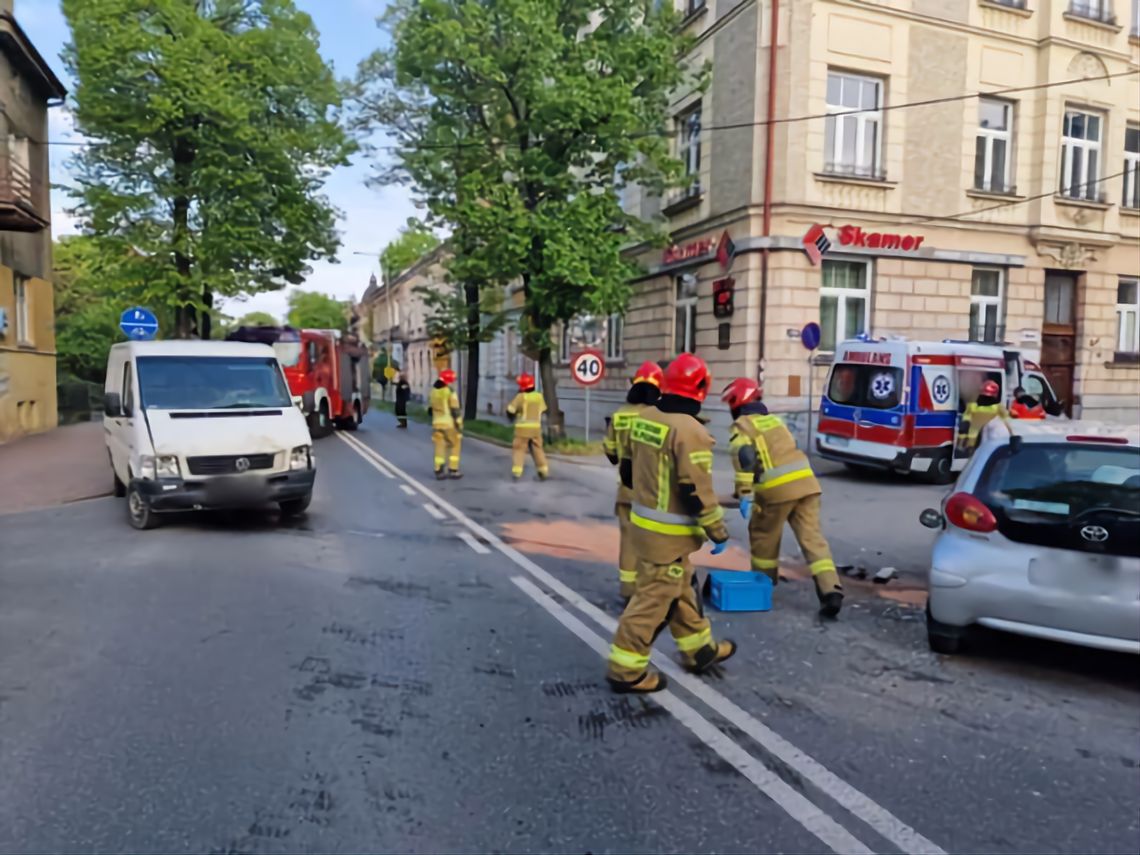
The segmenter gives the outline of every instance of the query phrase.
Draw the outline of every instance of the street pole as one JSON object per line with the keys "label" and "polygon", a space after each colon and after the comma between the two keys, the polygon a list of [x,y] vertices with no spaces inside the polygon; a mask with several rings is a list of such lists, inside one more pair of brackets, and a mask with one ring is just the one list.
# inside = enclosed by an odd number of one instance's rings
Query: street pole
{"label": "street pole", "polygon": [[810,459],[812,452],[812,437],[813,433],[812,416],[813,386],[813,353],[809,350],[807,371],[808,377],[807,426],[807,453]]}
{"label": "street pole", "polygon": [[590,438],[590,386],[586,386],[585,391],[585,443],[589,444]]}

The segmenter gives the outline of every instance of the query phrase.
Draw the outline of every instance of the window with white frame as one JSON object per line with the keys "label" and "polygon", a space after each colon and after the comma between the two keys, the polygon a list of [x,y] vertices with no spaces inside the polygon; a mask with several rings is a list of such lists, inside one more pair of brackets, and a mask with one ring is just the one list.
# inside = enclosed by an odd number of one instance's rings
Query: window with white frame
{"label": "window with white frame", "polygon": [[688,188],[687,193],[694,194],[699,192],[699,180],[701,161],[701,119],[702,109],[699,101],[695,106],[678,117],[678,157],[683,163],[685,175],[693,177],[696,181]]}
{"label": "window with white frame", "polygon": [[974,268],[972,275],[969,327],[969,340],[991,343],[999,341],[1004,337],[1003,314],[1004,290],[1004,279],[1003,270],[996,268]]}
{"label": "window with white frame", "polygon": [[1063,127],[1061,183],[1060,191],[1063,196],[1076,199],[1099,201],[1102,197],[1099,180],[1101,147],[1102,117],[1093,113],[1071,109],[1065,111]]}
{"label": "window with white frame", "polygon": [[876,78],[836,71],[829,71],[827,82],[827,116],[825,123],[824,172],[875,178],[881,178],[882,120],[883,81]]}
{"label": "window with white frame", "polygon": [[31,296],[28,281],[25,277],[17,275],[14,279],[15,303],[15,329],[17,342],[26,345],[34,344],[31,320],[32,313],[30,308]]}
{"label": "window with white frame", "polygon": [[[1125,147],[1123,175],[1123,188],[1121,200],[1121,206],[1135,209],[1140,208],[1140,126],[1128,125],[1125,131]],[[1140,0],[1135,1],[1140,5]]]}
{"label": "window with white frame", "polygon": [[1140,0],[1132,0],[1132,10],[1131,31],[1131,35],[1135,37],[1140,37]]}
{"label": "window with white frame", "polygon": [[695,340],[698,297],[698,280],[694,274],[688,273],[675,277],[675,303],[674,354],[695,352]]}
{"label": "window with white frame", "polygon": [[1116,353],[1140,354],[1140,279],[1122,279],[1118,282],[1116,311],[1117,321],[1117,334]]}
{"label": "window with white frame", "polygon": [[1104,22],[1113,22],[1112,0],[1071,0],[1069,8],[1070,14],[1089,19]]}
{"label": "window with white frame", "polygon": [[834,353],[836,343],[868,331],[868,323],[871,291],[870,278],[870,266],[869,262],[826,259],[822,262],[821,273],[820,304],[821,350]]}
{"label": "window with white frame", "polygon": [[620,360],[623,356],[624,318],[619,312],[608,316],[607,321],[606,348],[606,358],[611,361]]}
{"label": "window with white frame", "polygon": [[990,98],[980,98],[978,108],[978,128],[976,140],[974,187],[978,190],[999,193],[1009,193],[1013,190],[1010,179],[1011,167],[1013,116],[1013,104],[1007,101]]}

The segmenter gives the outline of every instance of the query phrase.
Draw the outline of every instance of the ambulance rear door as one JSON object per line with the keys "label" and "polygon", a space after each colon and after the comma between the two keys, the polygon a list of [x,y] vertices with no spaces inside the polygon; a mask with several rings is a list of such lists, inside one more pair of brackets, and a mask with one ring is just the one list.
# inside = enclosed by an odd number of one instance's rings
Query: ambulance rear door
{"label": "ambulance rear door", "polygon": [[948,447],[953,444],[958,422],[958,396],[955,357],[951,354],[927,354],[917,353],[911,357],[908,419],[911,423],[912,433],[911,441],[914,448],[931,448]]}

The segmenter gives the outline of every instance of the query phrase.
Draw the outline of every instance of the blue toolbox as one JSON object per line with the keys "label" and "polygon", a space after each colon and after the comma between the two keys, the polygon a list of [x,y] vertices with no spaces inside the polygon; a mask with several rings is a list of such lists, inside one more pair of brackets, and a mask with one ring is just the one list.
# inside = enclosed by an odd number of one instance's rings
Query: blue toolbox
{"label": "blue toolbox", "polygon": [[773,585],[769,577],[762,573],[733,571],[708,571],[709,598],[713,607],[721,611],[731,612],[744,611],[768,611],[772,608]]}

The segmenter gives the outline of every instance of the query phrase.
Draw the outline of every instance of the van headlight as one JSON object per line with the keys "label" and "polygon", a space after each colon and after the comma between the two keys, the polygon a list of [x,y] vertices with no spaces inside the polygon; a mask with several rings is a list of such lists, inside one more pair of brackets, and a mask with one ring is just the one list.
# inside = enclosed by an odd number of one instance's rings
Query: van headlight
{"label": "van headlight", "polygon": [[180,478],[180,468],[177,456],[170,455],[154,456],[145,455],[140,458],[140,474],[143,479],[151,480],[167,478]]}
{"label": "van headlight", "polygon": [[294,448],[291,452],[290,459],[290,470],[304,470],[312,468],[311,446],[305,445]]}

